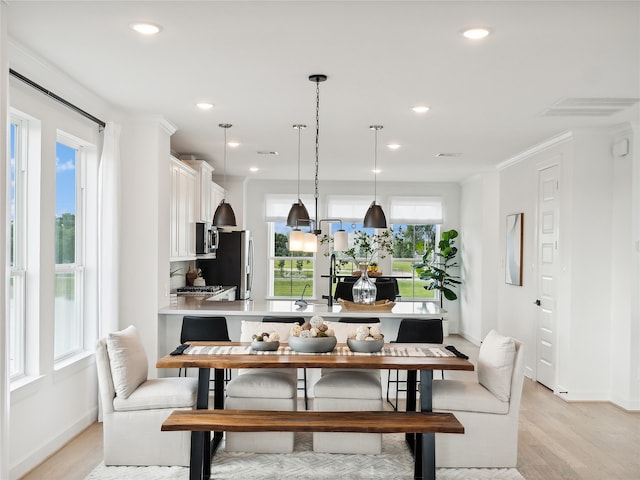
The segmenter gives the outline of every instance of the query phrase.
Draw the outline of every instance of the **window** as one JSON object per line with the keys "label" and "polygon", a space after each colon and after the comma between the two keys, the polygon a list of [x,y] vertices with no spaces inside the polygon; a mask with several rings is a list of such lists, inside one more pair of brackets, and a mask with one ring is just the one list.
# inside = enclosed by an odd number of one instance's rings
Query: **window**
{"label": "window", "polygon": [[8,312],[10,372],[10,378],[15,379],[25,374],[25,362],[26,352],[25,333],[26,327],[25,312],[25,201],[26,183],[25,179],[27,132],[27,121],[12,114],[10,124],[10,142],[9,187],[8,217],[9,245]]}
{"label": "window", "polygon": [[427,282],[420,279],[413,267],[414,263],[420,262],[428,247],[436,245],[437,225],[393,224],[394,236],[395,236],[392,263],[392,275],[411,277],[409,278],[397,278],[401,297],[405,300],[428,300],[436,299],[436,291],[422,288]]}
{"label": "window", "polygon": [[437,291],[423,289],[427,282],[420,279],[413,268],[413,264],[421,261],[426,249],[437,245],[436,240],[439,234],[439,225],[444,222],[444,203],[440,197],[422,196],[393,196],[389,198],[390,207],[389,212],[390,222],[393,226],[395,238],[392,262],[392,270],[395,275],[412,277],[405,279],[398,279],[400,293],[403,299],[415,300],[438,299]]}
{"label": "window", "polygon": [[83,206],[82,169],[83,159],[82,146],[69,137],[60,134],[56,146],[56,201],[55,236],[55,304],[54,311],[55,325],[54,358],[58,360],[73,354],[83,348],[83,295],[84,291],[83,272],[83,231],[82,218]]}
{"label": "window", "polygon": [[290,252],[288,248],[288,234],[291,228],[286,226],[286,221],[268,222],[270,243],[269,272],[269,296],[285,298],[300,298],[304,292],[306,296],[314,296],[314,282],[315,254],[302,252]]}

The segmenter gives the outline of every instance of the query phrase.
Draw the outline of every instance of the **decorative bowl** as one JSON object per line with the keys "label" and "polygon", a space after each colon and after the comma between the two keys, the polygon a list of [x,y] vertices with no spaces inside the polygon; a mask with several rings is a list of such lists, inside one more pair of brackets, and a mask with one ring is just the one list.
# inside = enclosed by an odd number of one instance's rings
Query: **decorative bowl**
{"label": "decorative bowl", "polygon": [[279,348],[280,342],[278,341],[269,342],[267,341],[258,341],[254,340],[251,344],[251,349],[258,351],[274,351]]}
{"label": "decorative bowl", "polygon": [[288,340],[289,345],[294,351],[304,353],[324,353],[332,351],[337,344],[337,340],[335,336],[306,338],[302,337],[290,336]]}
{"label": "decorative bowl", "polygon": [[379,352],[383,347],[384,343],[384,339],[374,340],[363,340],[347,339],[347,344],[351,351],[361,353],[372,353]]}

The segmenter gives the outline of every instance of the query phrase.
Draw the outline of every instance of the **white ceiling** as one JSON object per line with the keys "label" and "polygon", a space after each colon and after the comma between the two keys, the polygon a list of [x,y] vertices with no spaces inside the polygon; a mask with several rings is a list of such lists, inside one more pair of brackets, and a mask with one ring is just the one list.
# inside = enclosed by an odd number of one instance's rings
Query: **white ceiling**
{"label": "white ceiling", "polygon": [[[315,84],[308,80],[309,74],[322,73],[330,78],[320,85],[320,179],[372,179],[374,133],[367,126],[381,123],[378,152],[379,180],[459,181],[490,168],[526,149],[568,129],[611,126],[640,119],[638,104],[608,116],[542,116],[550,106],[565,98],[640,98],[640,2],[444,1],[341,1],[234,1],[57,2],[7,1],[9,39],[52,63],[110,103],[133,112],[160,114],[179,128],[172,138],[172,150],[206,159],[222,172],[223,133],[218,123],[233,123],[227,138],[242,145],[227,152],[227,174],[282,179],[296,177],[297,131],[290,127],[297,122],[310,126],[302,134],[302,178],[313,178],[315,134]],[[161,34],[143,38],[127,26],[140,19],[162,25]],[[489,26],[494,34],[474,43],[459,35],[463,27]],[[425,115],[416,115],[410,108],[421,103],[432,107]],[[195,108],[195,102],[212,102],[216,107],[206,113]],[[462,154],[456,158],[436,158],[438,152]],[[257,155],[259,150],[278,151],[278,156]],[[396,152],[386,148],[388,142],[402,145]],[[261,170],[249,174],[251,165]]]}

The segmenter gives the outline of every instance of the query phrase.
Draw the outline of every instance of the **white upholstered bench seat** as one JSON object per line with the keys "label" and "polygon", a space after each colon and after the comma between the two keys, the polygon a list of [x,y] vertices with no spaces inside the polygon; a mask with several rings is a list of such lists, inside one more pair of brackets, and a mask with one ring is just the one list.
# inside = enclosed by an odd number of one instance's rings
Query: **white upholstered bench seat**
{"label": "white upholstered bench seat", "polygon": [[[228,383],[226,389],[225,409],[238,410],[297,411],[297,370],[292,368],[280,369],[257,369],[240,369],[239,374]],[[292,453],[294,448],[294,432],[226,432],[225,449],[229,451],[234,451],[260,453]],[[246,342],[251,341],[253,334],[275,331],[279,333],[281,342],[286,342],[292,324],[273,322],[269,323],[242,321],[241,328],[241,341]]]}
{"label": "white upholstered bench seat", "polygon": [[141,384],[128,398],[124,398],[116,396],[113,401],[113,406],[115,411],[132,411],[154,409],[192,408],[196,401],[197,383],[197,379],[193,378],[185,378],[178,381],[173,378],[163,378],[161,379],[150,379]]}

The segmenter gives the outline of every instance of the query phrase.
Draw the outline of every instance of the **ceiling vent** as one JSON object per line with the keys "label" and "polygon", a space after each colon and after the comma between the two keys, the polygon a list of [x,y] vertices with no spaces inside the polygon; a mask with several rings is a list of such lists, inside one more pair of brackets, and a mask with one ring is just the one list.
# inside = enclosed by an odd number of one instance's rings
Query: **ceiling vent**
{"label": "ceiling vent", "polygon": [[279,155],[279,152],[275,151],[264,150],[261,150],[257,151],[258,156],[259,155]]}
{"label": "ceiling vent", "polygon": [[562,98],[541,114],[541,116],[568,116],[591,117],[604,117],[613,115],[633,106],[638,103],[640,99],[636,98],[608,98],[604,97],[600,98],[596,97],[589,98],[585,97],[569,97]]}
{"label": "ceiling vent", "polygon": [[459,157],[463,154],[459,153],[443,152],[442,152],[440,153],[438,153],[434,156],[439,157],[452,158]]}

